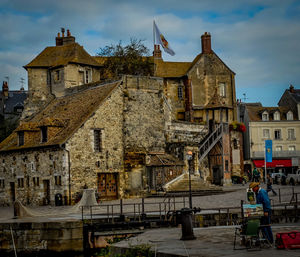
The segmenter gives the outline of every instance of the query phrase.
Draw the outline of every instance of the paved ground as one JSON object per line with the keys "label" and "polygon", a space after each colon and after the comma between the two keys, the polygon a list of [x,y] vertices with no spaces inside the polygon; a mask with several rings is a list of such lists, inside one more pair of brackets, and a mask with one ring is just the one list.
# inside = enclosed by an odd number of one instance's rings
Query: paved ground
{"label": "paved ground", "polygon": [[[236,257],[245,256],[266,257],[270,256],[275,257],[293,257],[300,257],[300,249],[286,250],[279,250],[273,247],[269,248],[263,247],[260,251],[258,247],[253,251],[247,251],[246,249],[240,250],[233,250],[233,246],[235,227],[233,226],[228,226],[224,227],[194,228],[194,234],[196,238],[195,240],[190,240],[186,241],[180,240],[181,236],[181,229],[177,228],[155,229],[147,231],[139,236],[114,244],[114,247],[119,248],[128,248],[128,245],[132,247],[136,245],[146,244],[151,246],[152,250],[156,252],[156,256],[181,256],[218,257],[225,256]],[[273,226],[273,233],[296,230],[300,231],[300,225],[294,226],[296,224],[286,225],[279,225]],[[237,240],[237,248],[241,247],[239,244],[239,240]]]}
{"label": "paved ground", "polygon": [[[13,219],[13,209],[10,207],[0,207],[0,222],[12,222],[31,221],[35,222],[39,216],[39,221],[51,220],[74,219],[81,219],[81,209],[73,206],[48,206],[32,207],[28,206],[29,211],[33,214],[32,217],[28,217],[20,219]],[[214,208],[229,207],[240,207],[241,200],[246,200],[246,190],[248,186],[239,185],[234,184],[234,185],[223,187],[224,193],[215,195],[199,196],[193,196],[193,207],[199,207],[204,211]],[[276,197],[271,193],[269,194],[273,204],[279,203],[279,199],[281,202],[290,202],[292,196],[292,192],[299,193],[300,197],[300,185],[295,186],[281,185],[274,185],[273,187],[278,194],[280,190],[280,199],[279,198],[279,193]],[[162,198],[155,197],[157,198],[146,198],[145,200],[146,212],[159,209],[159,203],[163,201],[167,204],[169,200]],[[141,203],[141,199],[136,198],[134,199],[129,199],[123,200],[123,213],[131,212],[133,208],[133,204]],[[105,201],[100,204],[98,208],[100,212],[106,213],[107,209],[106,204],[116,204],[114,212],[118,211],[119,200],[115,200],[113,201]],[[183,206],[179,204],[174,207],[180,210]],[[185,205],[188,206],[188,199],[186,196],[185,201]],[[182,201],[182,197],[177,197],[176,201]],[[138,211],[139,206],[136,206],[136,211]],[[266,185],[262,185],[263,189]]]}

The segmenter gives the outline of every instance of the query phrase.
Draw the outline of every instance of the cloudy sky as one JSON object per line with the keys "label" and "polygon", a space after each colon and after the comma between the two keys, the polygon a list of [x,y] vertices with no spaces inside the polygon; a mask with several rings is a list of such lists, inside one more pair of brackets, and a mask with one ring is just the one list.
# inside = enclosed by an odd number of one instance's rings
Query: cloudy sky
{"label": "cloudy sky", "polygon": [[38,0],[0,0],[0,73],[1,83],[9,77],[10,89],[19,89],[21,85],[21,78],[25,79],[24,85],[27,90],[27,74],[23,66],[28,63],[47,46],[53,46],[55,42],[55,37],[62,27],[69,29],[76,39],[91,55],[95,55],[100,47],[118,43],[120,39],[125,45],[131,37],[145,40],[144,44],[152,51],[153,47],[153,33],[152,26],[154,18],[159,28],[169,42],[176,55],[171,56],[163,52],[163,59],[169,61],[192,61],[201,50],[200,37],[205,31],[210,32],[212,36],[212,47],[218,55],[236,74],[236,84],[237,98],[245,98],[247,102],[261,102],[265,106],[276,106],[283,92],[292,84],[300,90],[300,1],[294,0],[188,0],[181,1],[175,0],[153,0],[149,1],[133,0]]}

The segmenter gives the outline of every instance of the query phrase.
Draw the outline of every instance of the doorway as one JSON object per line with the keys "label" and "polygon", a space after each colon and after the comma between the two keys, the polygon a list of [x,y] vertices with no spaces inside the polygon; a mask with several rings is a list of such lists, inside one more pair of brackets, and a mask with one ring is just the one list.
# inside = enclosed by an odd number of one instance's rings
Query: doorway
{"label": "doorway", "polygon": [[98,183],[97,181],[98,187],[98,191],[100,199],[109,199],[109,200],[113,199],[117,199],[118,194],[117,189],[117,173],[98,173]]}

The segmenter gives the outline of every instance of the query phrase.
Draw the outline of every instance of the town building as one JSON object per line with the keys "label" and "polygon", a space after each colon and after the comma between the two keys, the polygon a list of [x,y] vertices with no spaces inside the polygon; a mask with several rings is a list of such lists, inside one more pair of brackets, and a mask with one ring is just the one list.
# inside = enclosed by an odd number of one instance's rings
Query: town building
{"label": "town building", "polygon": [[92,57],[78,44],[68,30],[66,38],[63,31],[62,38],[59,34],[56,39],[56,46],[47,48],[25,67],[28,72],[29,94],[22,117],[21,123],[13,133],[0,144],[0,204],[10,204],[17,198],[26,204],[54,204],[57,199],[63,199],[65,204],[75,203],[83,188],[95,188],[100,199],[112,199],[145,195],[163,190],[172,191],[178,190],[188,191],[186,182],[187,174],[191,173],[194,190],[212,184],[222,185],[231,183],[231,175],[235,173],[241,175],[243,162],[241,132],[236,129],[229,129],[236,117],[234,74],[211,49],[211,36],[206,32],[202,37],[202,52],[190,63],[164,62],[161,57],[159,46],[155,46],[154,57],[155,77],[125,75],[118,80],[109,82],[99,77],[103,73],[103,60],[98,57]]}
{"label": "town building", "polygon": [[6,138],[7,136],[11,134],[14,129],[18,126],[18,123],[24,108],[24,102],[27,97],[27,90],[26,92],[22,86],[20,90],[9,90],[9,86],[7,81],[3,81],[2,90],[0,93],[0,142]]}
{"label": "town building", "polygon": [[290,90],[293,91],[292,96],[296,92],[300,90],[296,90],[292,87],[283,94],[280,101],[281,106],[275,107],[264,107],[259,103],[239,103],[239,110],[238,115],[241,121],[244,122],[247,128],[244,139],[244,146],[245,170],[250,172],[255,167],[265,170],[265,140],[272,140],[272,162],[266,162],[267,173],[279,172],[286,173],[284,174],[292,173],[300,167],[300,122],[297,108],[297,104],[293,103],[294,97],[290,98]]}

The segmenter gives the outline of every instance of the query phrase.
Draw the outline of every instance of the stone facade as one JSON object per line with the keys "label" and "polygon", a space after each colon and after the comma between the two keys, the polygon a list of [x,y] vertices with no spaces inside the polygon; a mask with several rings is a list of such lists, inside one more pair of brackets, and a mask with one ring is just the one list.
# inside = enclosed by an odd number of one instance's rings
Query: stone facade
{"label": "stone facade", "polygon": [[14,199],[18,199],[25,204],[39,205],[46,204],[50,202],[54,203],[56,194],[60,194],[63,198],[68,198],[69,173],[67,152],[62,149],[49,149],[34,150],[6,153],[1,155],[0,160],[1,164],[0,169],[0,178],[2,181],[0,189],[0,205],[9,205]]}

